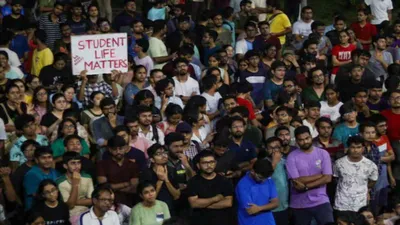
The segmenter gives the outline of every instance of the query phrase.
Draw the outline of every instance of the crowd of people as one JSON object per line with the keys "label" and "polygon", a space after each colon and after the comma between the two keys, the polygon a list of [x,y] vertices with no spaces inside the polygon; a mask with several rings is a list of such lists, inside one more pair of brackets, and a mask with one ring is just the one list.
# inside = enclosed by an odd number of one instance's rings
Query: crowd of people
{"label": "crowd of people", "polygon": [[[365,0],[353,6],[357,21],[348,21],[340,12],[334,13],[331,25],[313,17],[314,9],[297,0],[147,0],[124,0],[123,10],[114,16],[110,0],[43,1],[3,0],[0,4],[0,224],[8,225],[163,225],[262,225],[399,225],[400,220],[400,18],[392,15],[393,5],[391,0]],[[127,55],[129,64],[127,72],[115,70],[103,74],[93,75],[85,70],[78,75],[72,74],[71,35],[127,33],[128,41]]]}

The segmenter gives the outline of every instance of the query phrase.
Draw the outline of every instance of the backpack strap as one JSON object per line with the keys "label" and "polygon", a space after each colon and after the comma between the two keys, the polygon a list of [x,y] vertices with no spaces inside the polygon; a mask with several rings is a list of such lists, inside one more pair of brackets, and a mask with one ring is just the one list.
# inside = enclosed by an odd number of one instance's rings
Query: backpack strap
{"label": "backpack strap", "polygon": [[159,137],[157,128],[155,124],[151,124],[153,133],[153,137],[152,140],[157,141],[155,142],[159,143]]}
{"label": "backpack strap", "polygon": [[6,124],[13,125],[14,125],[14,123],[10,116],[9,115],[7,110],[4,104],[2,102],[0,105],[4,111],[7,117],[8,121],[8,123]]}

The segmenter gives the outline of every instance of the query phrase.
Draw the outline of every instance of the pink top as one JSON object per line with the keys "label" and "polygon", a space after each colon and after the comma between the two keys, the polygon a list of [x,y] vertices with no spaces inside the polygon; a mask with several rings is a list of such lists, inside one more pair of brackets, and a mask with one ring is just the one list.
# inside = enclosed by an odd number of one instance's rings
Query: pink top
{"label": "pink top", "polygon": [[147,150],[150,146],[150,143],[146,138],[142,137],[138,137],[140,136],[136,137],[136,141],[131,140],[130,145],[132,147],[134,147],[144,152],[146,159],[148,159]]}

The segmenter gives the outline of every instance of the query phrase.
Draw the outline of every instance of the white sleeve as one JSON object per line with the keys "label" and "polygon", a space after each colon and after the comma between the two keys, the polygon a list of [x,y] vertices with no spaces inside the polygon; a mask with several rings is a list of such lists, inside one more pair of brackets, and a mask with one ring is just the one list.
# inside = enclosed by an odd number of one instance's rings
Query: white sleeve
{"label": "white sleeve", "polygon": [[3,119],[0,118],[0,140],[6,140],[7,138],[6,130],[5,129],[5,125]]}
{"label": "white sleeve", "polygon": [[244,39],[241,40],[236,43],[236,45],[235,50],[236,54],[245,54],[247,51],[247,46]]}
{"label": "white sleeve", "polygon": [[368,6],[370,6],[373,0],[364,0],[365,4]]}
{"label": "white sleeve", "polygon": [[393,9],[393,5],[392,0],[389,0],[388,2],[388,6],[387,10],[392,10]]}
{"label": "white sleeve", "polygon": [[160,145],[164,145],[164,140],[165,136],[163,132],[158,128],[156,128],[158,133],[159,139],[159,143]]}
{"label": "white sleeve", "polygon": [[18,67],[22,64],[21,63],[19,59],[17,54],[14,52],[12,52],[9,56],[9,61],[11,66]]}
{"label": "white sleeve", "polygon": [[295,34],[300,34],[299,24],[300,23],[296,22],[293,24],[293,28],[292,33]]}

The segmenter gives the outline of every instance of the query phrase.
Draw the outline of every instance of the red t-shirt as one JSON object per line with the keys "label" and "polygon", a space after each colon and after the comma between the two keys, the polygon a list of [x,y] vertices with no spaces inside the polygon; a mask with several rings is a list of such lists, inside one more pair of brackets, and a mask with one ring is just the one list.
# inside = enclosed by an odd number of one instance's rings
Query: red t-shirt
{"label": "red t-shirt", "polygon": [[[333,47],[332,52],[332,56],[336,56],[337,60],[340,62],[351,60],[351,52],[356,49],[356,46],[350,43],[348,47],[344,47],[340,45],[337,45]],[[332,74],[336,74],[339,69],[339,66],[335,66],[334,68],[333,66]]]}
{"label": "red t-shirt", "polygon": [[387,136],[389,137],[390,141],[396,141],[400,140],[400,114],[395,114],[390,110],[392,109],[389,109],[382,111],[381,114],[386,117],[387,121],[388,128],[387,129]]}
{"label": "red t-shirt", "polygon": [[[351,26],[351,28],[354,32],[358,40],[359,39],[363,40],[365,41],[373,39],[371,38],[377,35],[377,31],[376,26],[371,24],[372,23],[365,23],[367,24],[363,27],[361,27],[359,23],[353,23]],[[365,50],[370,50],[370,44],[363,44],[364,51]]]}
{"label": "red t-shirt", "polygon": [[243,106],[245,106],[249,111],[249,119],[252,120],[256,118],[253,106],[251,102],[245,99],[237,97],[237,101],[238,105]]}

